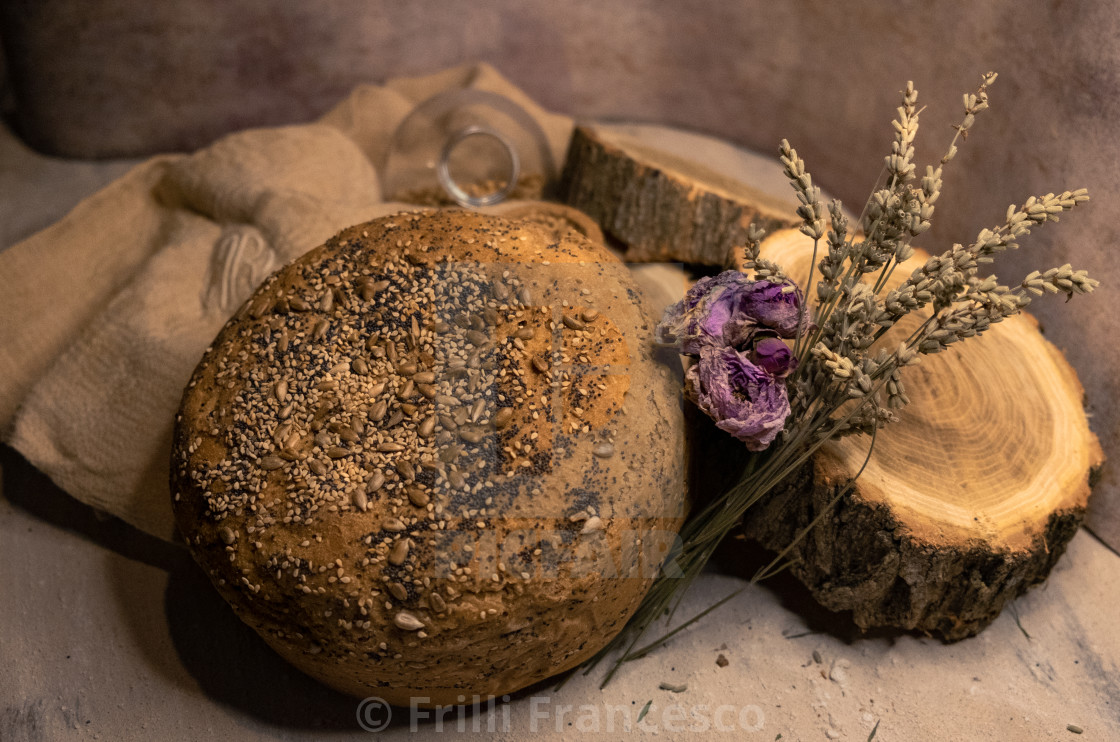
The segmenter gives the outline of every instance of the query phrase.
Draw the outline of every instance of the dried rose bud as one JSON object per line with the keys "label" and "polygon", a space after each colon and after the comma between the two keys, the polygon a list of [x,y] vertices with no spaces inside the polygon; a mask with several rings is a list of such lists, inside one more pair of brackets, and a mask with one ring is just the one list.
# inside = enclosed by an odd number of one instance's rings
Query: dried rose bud
{"label": "dried rose bud", "polygon": [[811,328],[808,319],[800,316],[802,295],[793,284],[765,281],[751,281],[740,271],[730,270],[713,277],[702,277],[687,293],[684,299],[667,309],[657,329],[657,337],[660,342],[678,345],[682,354],[698,357],[702,348],[708,345],[723,346],[728,345],[741,349],[749,347],[757,331],[762,329],[771,331],[782,337],[795,337],[799,322],[803,322],[804,332]]}
{"label": "dried rose bud", "polygon": [[783,378],[797,368],[797,360],[793,355],[788,345],[777,337],[766,336],[756,340],[750,354],[750,360],[773,377]]}
{"label": "dried rose bud", "polygon": [[760,325],[775,330],[780,337],[792,338],[797,336],[799,322],[809,325],[809,318],[801,315],[802,296],[799,289],[788,283],[776,283],[764,280],[755,282],[743,298],[744,304],[742,311]]}
{"label": "dried rose bud", "polygon": [[790,406],[784,380],[774,378],[762,368],[752,363],[746,355],[728,347],[720,348],[707,346],[702,349],[699,362],[690,367],[686,375],[686,390],[695,403],[716,422],[716,426],[744,442],[748,450],[761,451],[768,447],[782,429],[790,412]]}

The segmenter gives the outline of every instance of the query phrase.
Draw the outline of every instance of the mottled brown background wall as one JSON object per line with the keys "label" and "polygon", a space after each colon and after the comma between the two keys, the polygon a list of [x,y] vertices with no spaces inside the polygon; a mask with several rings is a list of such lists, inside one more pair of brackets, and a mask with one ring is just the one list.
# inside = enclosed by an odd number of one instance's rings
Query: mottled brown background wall
{"label": "mottled brown background wall", "polygon": [[[919,138],[919,163],[938,156],[950,137],[963,91],[973,89],[986,69],[1000,72],[991,105],[950,172],[927,248],[938,250],[1000,220],[1007,205],[1031,194],[1086,186],[1094,199],[1085,209],[1040,232],[998,266],[1005,279],[1017,279],[1033,267],[1071,262],[1105,281],[1099,295],[1062,308],[1053,300],[1036,306],[1049,336],[1066,351],[1087,385],[1094,426],[1112,459],[1120,460],[1116,330],[1120,275],[1113,256],[1120,192],[1116,169],[1120,142],[1120,11],[1111,0],[872,1],[658,0],[573,2],[336,0],[332,2],[267,2],[263,0],[190,0],[168,4],[131,0],[0,0],[0,26],[7,59],[13,126],[35,147],[65,156],[94,157],[193,149],[234,128],[308,120],[335,104],[354,84],[431,71],[468,61],[487,60],[547,107],[581,117],[649,120],[698,130],[767,152],[785,135],[802,152],[818,181],[852,204],[859,204],[876,178],[890,136],[889,123],[901,87],[912,78],[928,106]],[[1120,482],[1112,466],[1105,474],[1095,530],[1120,546]]]}

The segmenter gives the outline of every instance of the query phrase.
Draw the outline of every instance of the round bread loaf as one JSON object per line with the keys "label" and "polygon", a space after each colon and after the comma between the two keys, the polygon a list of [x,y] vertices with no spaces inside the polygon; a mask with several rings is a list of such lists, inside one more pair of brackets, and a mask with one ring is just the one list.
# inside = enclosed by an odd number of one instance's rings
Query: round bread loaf
{"label": "round bread loaf", "polygon": [[198,366],[182,400],[174,438],[171,482],[177,525],[193,554],[237,614],[293,665],[339,690],[403,705],[451,704],[514,691],[582,663],[622,629],[649,586],[684,517],[683,425],[676,372],[655,358],[638,291],[625,267],[604,248],[569,230],[558,241],[540,226],[467,212],[401,213],[351,228],[272,275],[223,329]]}

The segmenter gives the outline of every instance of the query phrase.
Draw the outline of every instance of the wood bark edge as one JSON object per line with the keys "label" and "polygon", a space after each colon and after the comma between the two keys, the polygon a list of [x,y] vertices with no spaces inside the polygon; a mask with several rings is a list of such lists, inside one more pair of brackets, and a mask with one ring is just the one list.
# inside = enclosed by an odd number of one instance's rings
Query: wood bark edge
{"label": "wood bark edge", "polygon": [[617,135],[580,125],[574,130],[559,188],[560,199],[596,219],[605,233],[626,246],[625,260],[635,262],[658,261],[726,265],[732,249],[745,243],[748,226],[754,223],[768,232],[797,223],[793,206],[668,153],[655,151]]}

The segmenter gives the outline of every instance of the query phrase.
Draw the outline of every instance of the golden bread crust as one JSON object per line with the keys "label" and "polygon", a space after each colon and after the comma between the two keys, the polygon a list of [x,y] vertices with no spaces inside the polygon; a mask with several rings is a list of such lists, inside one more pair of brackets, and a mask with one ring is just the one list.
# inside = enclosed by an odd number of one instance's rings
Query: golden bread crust
{"label": "golden bread crust", "polygon": [[270,277],[221,332],[196,369],[177,416],[171,485],[177,523],[193,554],[237,613],[290,662],[341,691],[424,705],[511,692],[583,662],[623,627],[648,587],[662,551],[683,517],[683,429],[676,376],[652,356],[651,328],[626,269],[605,249],[570,231],[558,241],[539,226],[466,212],[420,212],[394,215],[350,228]]}

